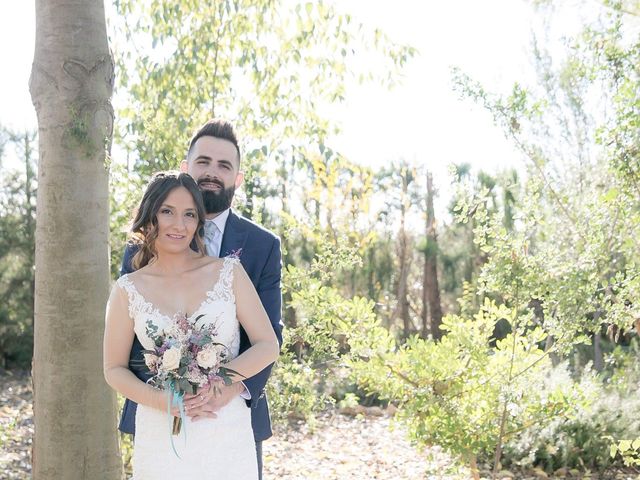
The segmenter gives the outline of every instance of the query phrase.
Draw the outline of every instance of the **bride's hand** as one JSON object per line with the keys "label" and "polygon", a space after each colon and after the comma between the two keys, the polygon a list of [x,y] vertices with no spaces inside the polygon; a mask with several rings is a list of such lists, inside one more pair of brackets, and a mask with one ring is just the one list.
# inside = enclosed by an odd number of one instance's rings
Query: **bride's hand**
{"label": "bride's hand", "polygon": [[186,412],[199,408],[207,404],[210,400],[216,396],[216,390],[215,386],[210,386],[199,389],[195,394],[184,394],[184,405]]}
{"label": "bride's hand", "polygon": [[229,386],[222,384],[218,389],[214,389],[215,394],[214,395],[209,402],[201,407],[187,411],[187,415],[194,421],[206,418],[217,418],[216,413],[223,407],[227,405],[230,401],[246,389],[242,383],[236,383]]}

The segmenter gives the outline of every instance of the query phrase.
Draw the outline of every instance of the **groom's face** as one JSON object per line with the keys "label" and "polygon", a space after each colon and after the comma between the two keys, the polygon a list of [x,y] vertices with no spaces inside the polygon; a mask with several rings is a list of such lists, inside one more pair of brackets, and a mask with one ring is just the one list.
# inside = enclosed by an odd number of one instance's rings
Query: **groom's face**
{"label": "groom's face", "polygon": [[235,189],[239,187],[243,179],[243,174],[239,170],[239,159],[235,146],[227,140],[209,136],[203,136],[196,141],[188,155],[187,160],[182,162],[181,170],[190,174],[197,182],[203,194],[205,209],[208,214],[217,214],[229,208],[234,195]]}

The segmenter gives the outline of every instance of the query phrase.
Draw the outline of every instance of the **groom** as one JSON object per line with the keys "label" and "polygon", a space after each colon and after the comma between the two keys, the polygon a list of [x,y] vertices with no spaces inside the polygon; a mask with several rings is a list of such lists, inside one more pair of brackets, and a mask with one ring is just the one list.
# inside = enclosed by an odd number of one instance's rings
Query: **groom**
{"label": "groom", "polygon": [[[189,173],[197,182],[203,194],[206,212],[204,243],[208,255],[219,257],[236,254],[254,285],[265,309],[280,343],[282,343],[281,304],[281,255],[279,238],[269,231],[238,215],[230,209],[235,190],[243,182],[243,174],[240,170],[240,152],[236,135],[231,124],[225,120],[215,119],[206,123],[192,138],[186,158],[181,164],[181,171]],[[262,478],[262,441],[272,435],[265,388],[271,369],[270,365],[258,374],[241,382],[222,388],[221,394],[199,409],[190,410],[188,415],[198,417],[215,417],[215,413],[238,395],[242,396],[250,408],[260,476]],[[136,336],[130,356],[129,368],[140,378],[145,381],[149,378],[141,352],[142,347]],[[126,399],[119,428],[122,432],[134,434],[137,404]],[[138,249],[135,245],[127,244],[120,275],[132,272],[131,260]],[[249,348],[250,343],[246,334],[241,327],[240,353]]]}

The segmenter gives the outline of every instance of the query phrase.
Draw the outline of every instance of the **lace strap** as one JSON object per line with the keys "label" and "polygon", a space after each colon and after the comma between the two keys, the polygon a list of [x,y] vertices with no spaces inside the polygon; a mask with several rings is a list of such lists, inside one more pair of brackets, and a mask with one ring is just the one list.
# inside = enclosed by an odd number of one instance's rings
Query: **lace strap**
{"label": "lace strap", "polygon": [[124,289],[127,292],[129,301],[128,304],[129,315],[134,319],[135,310],[135,306],[143,301],[143,299],[141,300],[140,296],[132,281],[128,278],[128,274],[124,274],[116,281],[117,285]]}
{"label": "lace strap", "polygon": [[241,263],[237,257],[229,256],[231,257],[224,257],[224,262],[219,275],[219,279],[213,293],[216,298],[220,298],[229,301],[233,301],[235,297],[233,293],[233,276],[234,266]]}
{"label": "lace strap", "polygon": [[232,290],[234,265],[240,265],[240,260],[236,257],[231,256],[224,258],[224,262],[220,274],[220,281],[223,285],[225,289],[229,289]]}

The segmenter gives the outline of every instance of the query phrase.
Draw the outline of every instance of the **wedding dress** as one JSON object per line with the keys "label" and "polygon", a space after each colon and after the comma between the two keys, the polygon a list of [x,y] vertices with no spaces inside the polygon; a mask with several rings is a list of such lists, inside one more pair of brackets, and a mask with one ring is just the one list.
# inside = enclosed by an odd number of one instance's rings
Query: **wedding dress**
{"label": "wedding dress", "polygon": [[[181,433],[172,439],[179,458],[174,452],[171,443],[171,432],[172,418],[166,412],[141,405],[137,406],[133,458],[133,480],[189,479],[242,480],[254,480],[258,478],[256,453],[249,408],[241,397],[237,396],[226,406],[218,412],[215,419],[201,419],[193,423],[188,416],[183,422]],[[225,257],[217,283],[207,293],[206,297],[189,318],[192,322],[201,315],[196,325],[216,323],[218,336],[214,339],[230,348],[229,359],[238,356],[240,340],[239,323],[236,317],[236,306],[232,287],[234,263],[240,263],[237,258]],[[134,330],[144,348],[151,349],[154,341],[146,334],[147,321],[151,321],[160,331],[175,321],[175,316],[166,315],[142,296],[126,274],[119,278],[118,283],[129,295],[129,313],[134,322]]]}

